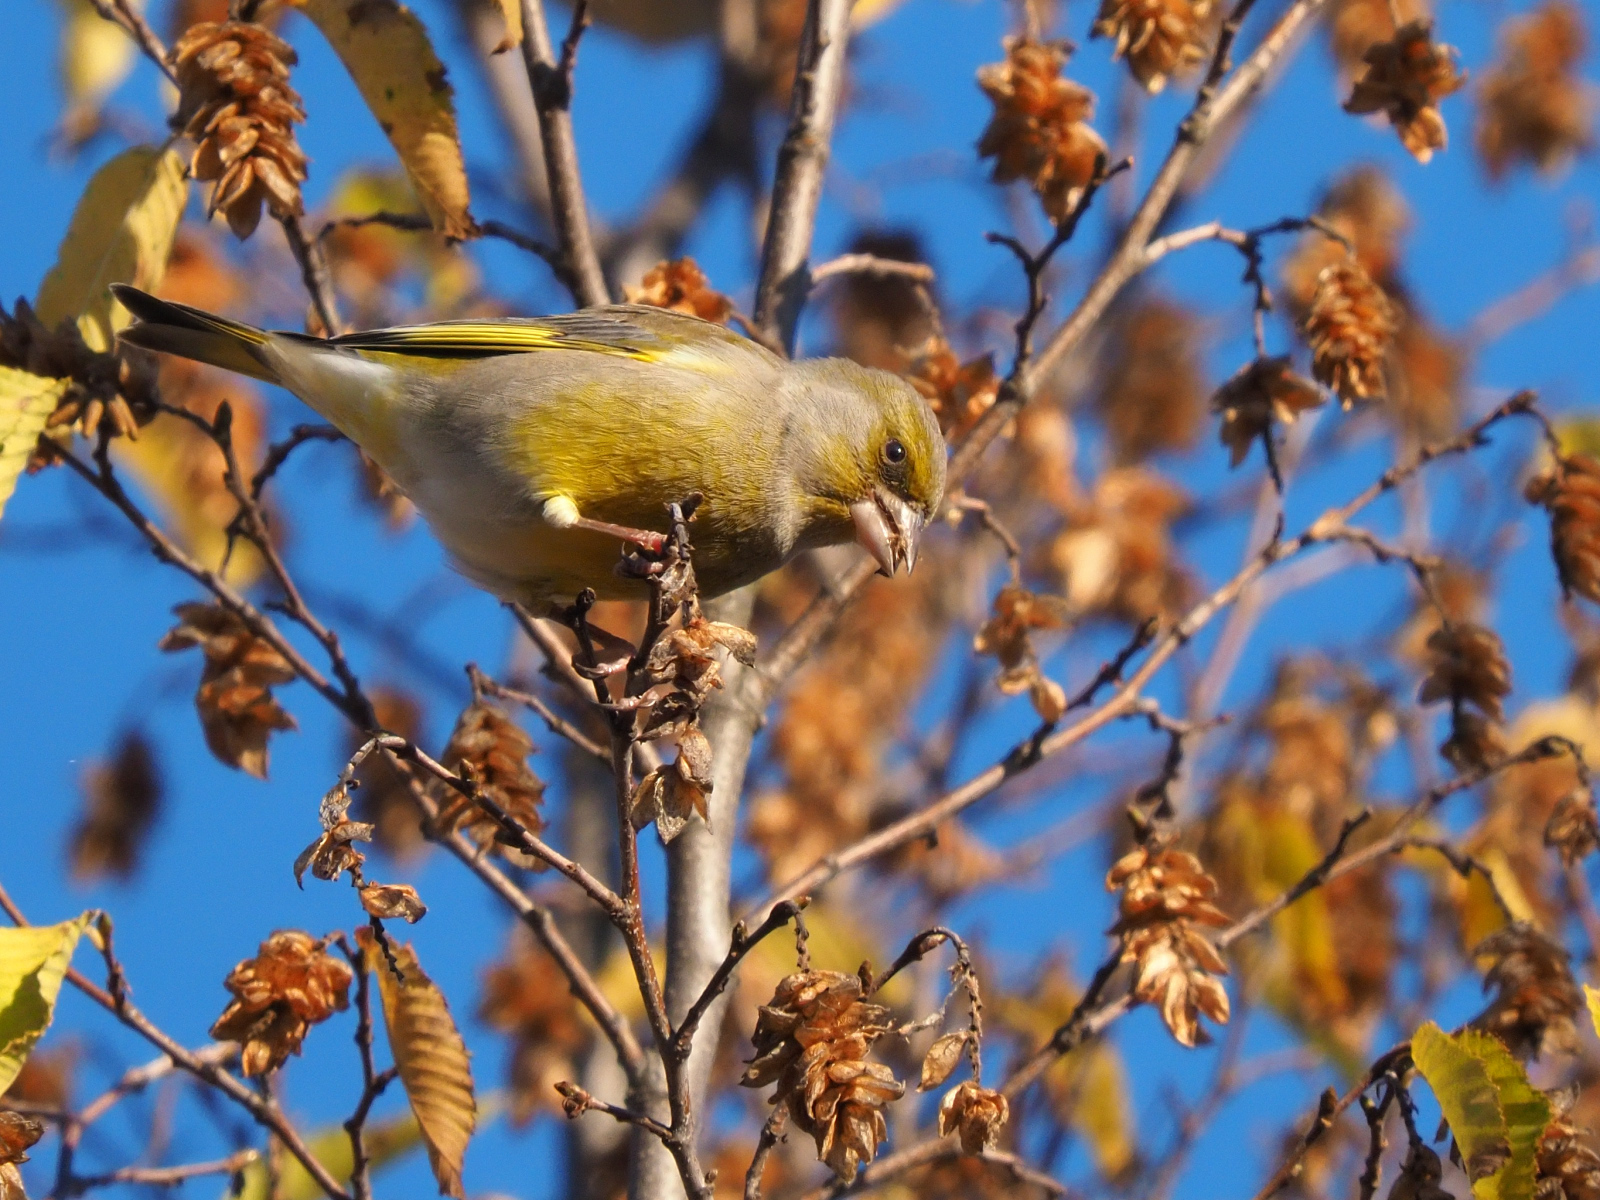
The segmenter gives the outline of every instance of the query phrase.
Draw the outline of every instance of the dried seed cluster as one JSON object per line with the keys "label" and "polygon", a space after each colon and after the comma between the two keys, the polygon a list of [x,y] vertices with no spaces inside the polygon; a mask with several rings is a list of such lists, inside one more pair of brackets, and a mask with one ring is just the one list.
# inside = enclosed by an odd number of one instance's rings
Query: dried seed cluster
{"label": "dried seed cluster", "polygon": [[136,352],[128,357],[91,350],[74,321],[65,320],[54,330],[47,330],[27,302],[19,298],[11,314],[0,308],[0,366],[10,366],[46,378],[71,380],[55,410],[47,418],[46,429],[28,465],[35,470],[51,462],[50,442],[66,443],[74,429],[84,437],[136,437],[138,428],[155,418],[159,396],[149,356]]}
{"label": "dried seed cluster", "polygon": [[1484,626],[1464,621],[1443,626],[1427,638],[1430,666],[1419,691],[1420,704],[1449,700],[1452,706],[1452,733],[1440,751],[1450,762],[1461,770],[1482,769],[1504,752],[1498,728],[1503,718],[1502,700],[1511,691],[1510,666],[1497,633]]}
{"label": "dried seed cluster", "polygon": [[819,1157],[843,1180],[853,1180],[860,1165],[874,1160],[877,1146],[888,1137],[883,1107],[905,1091],[888,1066],[867,1060],[873,1043],[892,1028],[889,1010],[865,998],[862,977],[837,972],[808,970],[781,979],[770,1002],[760,1007],[753,1043],[756,1054],[740,1081],[744,1087],[760,1087],[777,1082],[772,1102],[787,1104],[797,1127],[814,1137]]}
{"label": "dried seed cluster", "polygon": [[698,726],[700,708],[713,690],[722,686],[717,650],[724,649],[737,661],[751,666],[758,645],[755,636],[741,627],[707,620],[698,615],[654,644],[645,664],[644,672],[664,693],[652,709],[645,733],[652,737],[675,735],[679,752],[674,762],[648,773],[635,788],[631,800],[631,819],[638,830],[654,822],[663,841],[670,842],[683,830],[694,812],[710,823],[709,797],[713,787],[713,757],[710,743]]}
{"label": "dried seed cluster", "polygon": [[158,647],[168,653],[199,646],[206,659],[195,701],[208,746],[220,761],[265,780],[269,763],[268,740],[272,732],[297,729],[295,719],[280,707],[271,691],[272,686],[293,681],[296,672],[274,646],[251,631],[239,616],[217,604],[185,603],[174,609],[181,622],[164,636]]}
{"label": "dried seed cluster", "polygon": [[1103,361],[1096,402],[1117,464],[1132,464],[1160,452],[1186,450],[1195,444],[1203,418],[1206,384],[1201,361],[1201,325],[1193,311],[1158,297],[1138,303],[1115,322]]}
{"label": "dried seed cluster", "polygon": [[1587,788],[1578,788],[1568,792],[1557,802],[1545,826],[1543,837],[1545,845],[1558,851],[1564,867],[1570,868],[1600,847],[1600,816],[1597,812],[1593,796]]}
{"label": "dried seed cluster", "polygon": [[1463,87],[1467,77],[1456,69],[1454,47],[1432,41],[1432,20],[1419,18],[1398,29],[1392,39],[1369,47],[1363,57],[1365,71],[1356,81],[1344,110],[1356,115],[1385,112],[1407,150],[1420,162],[1428,162],[1434,152],[1447,146],[1447,129],[1437,102]]}
{"label": "dried seed cluster", "polygon": [[521,933],[506,959],[492,966],[484,976],[478,1015],[486,1024],[512,1038],[508,1083],[512,1091],[511,1116],[520,1125],[541,1113],[553,1111],[560,1106],[554,1084],[577,1076],[577,1060],[591,1039],[590,1027],[581,1019],[574,996],[552,957]]}
{"label": "dried seed cluster", "polygon": [[[477,783],[482,794],[534,835],[545,827],[540,809],[545,785],[526,763],[536,748],[527,733],[499,707],[478,699],[461,713],[441,759],[444,766]],[[497,839],[503,827],[481,807],[439,783],[440,825],[446,829],[457,828],[483,848],[490,848],[527,869],[543,870],[545,863]]]}
{"label": "dried seed cluster", "polygon": [[1220,387],[1211,399],[1211,409],[1220,416],[1219,439],[1229,450],[1231,467],[1237,467],[1245,459],[1252,444],[1271,437],[1274,424],[1292,424],[1302,412],[1318,407],[1325,402],[1325,395],[1313,383],[1296,373],[1288,356],[1254,360]]}
{"label": "dried seed cluster", "polygon": [[1330,0],[1324,11],[1329,49],[1346,79],[1354,76],[1362,67],[1364,54],[1373,44],[1390,39],[1396,27],[1396,17],[1403,24],[1427,15],[1429,8],[1428,0]]}
{"label": "dried seed cluster", "polygon": [[1538,1200],[1596,1200],[1600,1195],[1600,1155],[1593,1147],[1593,1135],[1589,1130],[1575,1125],[1564,1114],[1551,1121],[1542,1134],[1536,1153],[1537,1182],[1534,1193]]}
{"label": "dried seed cluster", "polygon": [[291,46],[260,25],[232,20],[220,23],[204,22],[190,26],[170,52],[182,94],[175,123],[198,144],[190,165],[196,179],[216,182],[208,202],[208,215],[223,213],[237,238],[248,238],[258,225],[263,205],[280,220],[303,214],[301,186],[307,175],[307,159],[297,142],[292,125],[306,120],[300,97],[288,83],[290,67],[298,60]]}
{"label": "dried seed cluster", "polygon": [[726,322],[733,312],[733,301],[711,287],[708,279],[693,258],[663,260],[645,274],[638,287],[623,287],[626,303],[653,306],[691,315],[719,324]]}
{"label": "dried seed cluster", "polygon": [[1001,669],[996,681],[1000,690],[1009,695],[1027,693],[1035,709],[1044,721],[1058,721],[1065,709],[1066,697],[1060,685],[1044,676],[1031,641],[1031,631],[1063,629],[1071,622],[1072,614],[1067,602],[1058,597],[1036,594],[1017,584],[1007,584],[995,597],[991,617],[979,630],[974,639],[974,650],[980,654],[992,655],[1000,660]]}
{"label": "dried seed cluster", "polygon": [[27,1149],[39,1141],[44,1132],[44,1125],[35,1118],[14,1111],[0,1110],[0,1166],[7,1166],[28,1161]]}
{"label": "dried seed cluster", "polygon": [[929,339],[912,358],[906,375],[907,379],[929,402],[947,439],[953,442],[959,441],[994,403],[998,395],[1001,380],[995,370],[993,354],[985,354],[963,363],[942,336]]}
{"label": "dried seed cluster", "polygon": [[1550,174],[1593,145],[1594,92],[1577,71],[1588,48],[1580,9],[1566,0],[1550,0],[1531,14],[1508,21],[1500,38],[1500,57],[1483,79],[1476,135],[1477,149],[1491,178],[1502,179],[1516,164],[1524,162]]}
{"label": "dried seed cluster", "polygon": [[1181,563],[1172,534],[1172,522],[1189,508],[1188,498],[1179,487],[1146,465],[1111,469],[1098,476],[1088,494],[1072,494],[1064,503],[1065,526],[1042,551],[1040,568],[1058,578],[1072,614],[1080,618],[1099,617],[1136,624],[1154,616],[1169,616],[1187,606],[1194,591],[1192,579]]}
{"label": "dried seed cluster", "polygon": [[941,1137],[957,1132],[964,1154],[979,1155],[994,1146],[1009,1116],[1009,1102],[1002,1093],[981,1086],[973,1080],[966,1080],[946,1094],[941,1103],[939,1113],[939,1132]]}
{"label": "dried seed cluster", "polygon": [[1118,920],[1111,932],[1122,937],[1121,961],[1135,963],[1134,998],[1157,1006],[1165,1025],[1180,1044],[1191,1047],[1209,1038],[1198,1022],[1202,1013],[1221,1025],[1229,1021],[1230,1007],[1227,992],[1215,977],[1227,973],[1225,962],[1200,927],[1228,925],[1228,919],[1212,902],[1218,885],[1192,854],[1149,844],[1134,849],[1112,866],[1105,881],[1108,890],[1121,889]]}
{"label": "dried seed cluster", "polygon": [[1114,56],[1125,57],[1135,78],[1152,94],[1162,91],[1170,77],[1186,72],[1204,59],[1212,7],[1210,0],[1103,0],[1091,36],[1112,38],[1115,42]]}
{"label": "dried seed cluster", "polygon": [[1473,957],[1492,960],[1484,978],[1484,989],[1496,993],[1488,1008],[1474,1023],[1501,1038],[1517,1057],[1539,1057],[1545,1050],[1574,1050],[1578,1042],[1575,1019],[1584,1008],[1584,997],[1573,977],[1568,953],[1559,943],[1524,921],[1500,929],[1473,948]]}
{"label": "dried seed cluster", "polygon": [[1345,259],[1326,266],[1319,275],[1301,331],[1313,352],[1313,377],[1336,392],[1347,407],[1357,401],[1383,397],[1385,393],[1384,361],[1397,326],[1393,306],[1384,292],[1355,260]]}
{"label": "dried seed cluster", "polygon": [[298,930],[278,931],[261,944],[257,957],[240,962],[223,982],[234,998],[209,1031],[214,1038],[243,1043],[241,1069],[246,1076],[264,1075],[282,1065],[291,1053],[298,1054],[309,1027],[348,1007],[347,993],[354,976],[348,964],[325,951],[325,944]]}
{"label": "dried seed cluster", "polygon": [[83,775],[84,812],[70,839],[69,862],[75,883],[111,876],[125,880],[136,870],[146,837],[158,814],[163,789],[160,774],[149,742],[137,732],[124,736],[111,760],[92,765]]}
{"label": "dried seed cluster", "polygon": [[1546,508],[1550,515],[1552,553],[1563,588],[1569,595],[1573,593],[1600,604],[1600,461],[1587,454],[1578,453],[1561,457],[1549,471],[1532,479],[1525,490],[1527,499]]}
{"label": "dried seed cluster", "polygon": [[1006,61],[979,68],[978,83],[994,105],[994,113],[978,144],[979,156],[995,160],[993,177],[996,182],[1027,180],[1038,195],[1048,216],[1058,223],[1066,219],[1103,166],[1107,146],[1088,123],[1093,114],[1094,95],[1059,74],[1068,54],[1062,46],[1021,37],[1005,40]]}

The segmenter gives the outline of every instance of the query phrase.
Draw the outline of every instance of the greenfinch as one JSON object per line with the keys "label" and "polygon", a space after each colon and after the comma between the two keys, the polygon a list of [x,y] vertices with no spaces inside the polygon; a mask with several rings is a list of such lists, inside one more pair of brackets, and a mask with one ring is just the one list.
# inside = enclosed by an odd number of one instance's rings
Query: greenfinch
{"label": "greenfinch", "polygon": [[500,598],[540,607],[566,602],[587,587],[610,599],[640,595],[644,584],[619,572],[619,539],[657,548],[669,524],[668,505],[699,494],[693,534],[695,572],[703,595],[715,596],[760,578],[804,549],[858,541],[889,575],[914,565],[922,531],[937,510],[945,484],[946,448],[935,417],[920,393],[895,375],[838,359],[789,361],[721,326],[664,309],[613,305],[542,318],[452,321],[319,338],[256,328],[119,285],[113,291],[138,321],[120,334],[127,343],[208,363],[287,388],[374,458],[418,508],[462,572]]}

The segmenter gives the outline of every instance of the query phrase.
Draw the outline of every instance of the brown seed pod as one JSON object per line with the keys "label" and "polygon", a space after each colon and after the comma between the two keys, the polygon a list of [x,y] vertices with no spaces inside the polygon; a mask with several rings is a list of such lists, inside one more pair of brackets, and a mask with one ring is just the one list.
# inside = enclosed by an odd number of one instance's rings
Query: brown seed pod
{"label": "brown seed pod", "polygon": [[231,20],[220,23],[204,22],[190,26],[170,52],[182,96],[175,122],[197,145],[190,167],[198,180],[215,182],[208,203],[208,214],[223,213],[237,238],[248,238],[258,225],[263,205],[278,218],[299,217],[304,210],[300,186],[307,176],[307,158],[298,145],[292,126],[306,119],[299,94],[288,84],[289,69],[298,60],[292,47],[259,24]]}

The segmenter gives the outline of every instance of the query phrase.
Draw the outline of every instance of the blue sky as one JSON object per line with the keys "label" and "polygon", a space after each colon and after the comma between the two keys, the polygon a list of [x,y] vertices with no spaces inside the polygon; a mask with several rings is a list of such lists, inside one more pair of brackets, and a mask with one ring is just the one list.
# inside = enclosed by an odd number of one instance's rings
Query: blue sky
{"label": "blue sky", "polygon": [[[269,785],[227,770],[205,753],[190,702],[197,662],[155,651],[174,605],[195,591],[99,512],[92,537],[81,535],[95,499],[63,470],[24,479],[0,526],[0,754],[9,765],[0,792],[6,828],[0,878],[35,921],[58,920],[92,904],[110,909],[138,1003],[180,1040],[197,1045],[224,1002],[220,978],[275,927],[334,929],[354,919],[343,888],[294,888],[288,864],[316,832],[315,803],[332,780],[345,735],[303,686],[283,691],[302,731],[275,740]],[[1600,170],[1592,158],[1553,183],[1521,176],[1487,191],[1470,150],[1470,99],[1444,102],[1456,144],[1425,168],[1413,162],[1387,129],[1342,115],[1326,53],[1311,43],[1249,123],[1236,153],[1182,216],[1245,227],[1308,211],[1333,171],[1359,159],[1383,164],[1417,212],[1404,269],[1430,314],[1448,329],[1555,263],[1600,194]],[[817,236],[819,260],[842,248],[863,221],[921,228],[950,307],[1017,306],[1022,286],[1010,257],[981,236],[1009,225],[1002,197],[969,152],[988,114],[972,72],[997,54],[1012,11],[994,0],[910,0],[858,42],[853,102],[840,127]],[[312,445],[286,471],[292,565],[313,596],[403,617],[411,633],[448,669],[471,659],[496,669],[507,660],[510,632],[499,607],[450,575],[424,529],[390,537],[356,501],[348,447]],[[608,220],[626,220],[697,124],[711,90],[711,50],[698,42],[654,51],[598,28],[582,44],[574,119],[594,208]],[[47,152],[61,97],[55,74],[59,9],[45,0],[11,0],[0,95],[9,118],[0,127],[0,294],[33,296],[89,173],[119,146],[110,138],[65,162]],[[80,771],[134,723],[151,733],[166,769],[168,802],[142,872],[132,885],[71,889],[61,869]],[[1000,962],[1019,970],[1048,945],[1070,944],[1081,969],[1101,957],[1109,907],[1100,885],[1102,850],[1087,846],[1033,880],[961,909],[962,918],[993,936]],[[1538,387],[1554,410],[1585,412],[1600,398],[1600,292],[1587,291],[1489,347],[1475,366],[1472,405],[1482,409],[1516,387]],[[306,195],[313,209],[348,165],[389,162],[388,145],[337,61],[306,21],[285,27],[302,58],[295,79],[311,116],[300,137],[314,164]],[[475,1005],[474,972],[503,946],[507,920],[457,865],[434,854],[414,879],[433,911],[411,936],[464,1018]],[[1560,685],[1569,652],[1550,615],[1555,588],[1540,520],[1524,520],[1494,612],[1517,669],[1513,708]],[[1336,627],[1373,627],[1405,598],[1398,572],[1363,568],[1300,594],[1263,620],[1226,702],[1246,701],[1282,649]],[[1329,1080],[1320,1072],[1259,1087],[1226,1110],[1179,1193],[1188,1199],[1254,1188],[1271,1131]],[[1201,246],[1162,267],[1161,287],[1220,316],[1208,368],[1220,380],[1248,357],[1247,303],[1232,250]],[[512,162],[443,2],[417,4],[457,85],[463,136],[483,215],[525,221],[487,186]],[[533,1200],[557,1194],[549,1129],[513,1136],[496,1123],[473,1144],[467,1186]],[[1211,1054],[1178,1052],[1149,1012],[1135,1013],[1116,1029],[1158,1144],[1168,1125],[1159,1082],[1170,1074],[1187,1091],[1204,1079]],[[711,206],[688,247],[721,287],[747,298],[756,268],[749,213],[727,193]],[[289,1071],[285,1103],[311,1126],[343,1117],[353,1101],[354,1060],[345,1025],[315,1031],[310,1049],[350,1070]],[[1290,529],[1362,486],[1387,464],[1390,447],[1376,438],[1296,483],[1287,502]],[[474,249],[498,292],[526,312],[550,311],[564,303],[541,263],[501,246]],[[59,1016],[91,1049],[87,1076],[96,1082],[150,1053],[69,992]],[[1503,6],[1446,4],[1440,28],[1470,70],[1484,65]],[[1093,789],[1066,784],[1027,811],[976,817],[983,833],[1006,842],[1096,799]],[[1064,31],[1083,45],[1069,70],[1110,104],[1119,78],[1103,42],[1087,42],[1088,7],[1067,5]],[[1180,88],[1149,103],[1134,176],[1142,187],[1156,168],[1188,99]],[[1031,726],[1025,708],[1010,704],[988,718],[960,771],[978,770]],[[155,72],[143,64],[113,99],[116,110],[158,132],[163,103]],[[1189,547],[1206,579],[1223,579],[1241,554],[1242,526],[1224,522]],[[467,689],[447,678],[423,684],[432,739],[442,741]],[[207,1157],[219,1144],[208,1118],[186,1107],[171,1160]],[[1508,490],[1530,437],[1520,428],[1498,437],[1482,468]],[[1091,221],[1071,255],[1062,302],[1070,302],[1103,246],[1104,228]],[[1180,476],[1200,493],[1226,481],[1226,458],[1210,439]],[[363,679],[396,678],[390,650],[358,632],[347,640]],[[117,1166],[138,1153],[132,1130],[114,1125],[88,1145],[94,1166]],[[1093,670],[1108,642],[1078,638],[1056,660],[1069,682]],[[1436,495],[1435,529],[1471,528],[1476,515],[1451,488]],[[495,1040],[465,1020],[483,1081],[501,1077]],[[275,396],[271,420],[279,432],[308,416],[291,398]],[[1251,1037],[1251,1050],[1282,1044],[1265,1022]],[[1459,1019],[1473,1000],[1460,992],[1438,1018]],[[418,1166],[393,1181],[413,1191],[426,1186]],[[824,335],[814,321],[802,340],[818,349]],[[1253,29],[1282,7],[1263,0]],[[1119,731],[1115,744],[1149,750]]]}

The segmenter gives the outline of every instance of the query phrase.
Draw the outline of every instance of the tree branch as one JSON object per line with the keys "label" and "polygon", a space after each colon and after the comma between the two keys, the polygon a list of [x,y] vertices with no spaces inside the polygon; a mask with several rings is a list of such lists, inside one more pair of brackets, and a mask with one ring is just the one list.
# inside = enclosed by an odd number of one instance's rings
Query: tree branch
{"label": "tree branch", "polygon": [[588,0],[576,0],[572,25],[558,60],[550,35],[542,0],[520,0],[524,36],[521,47],[531,91],[537,108],[554,221],[574,298],[583,307],[606,304],[610,298],[593,240],[587,203],[583,188],[571,115],[576,48],[588,20]]}

